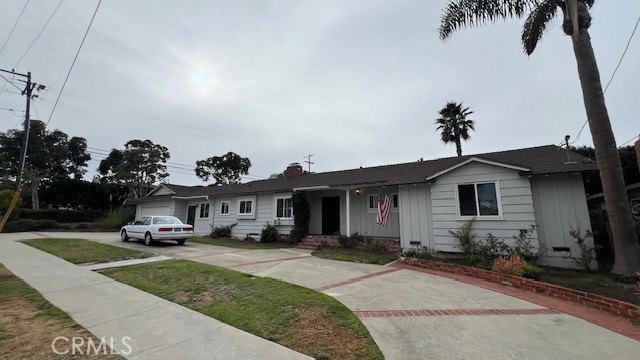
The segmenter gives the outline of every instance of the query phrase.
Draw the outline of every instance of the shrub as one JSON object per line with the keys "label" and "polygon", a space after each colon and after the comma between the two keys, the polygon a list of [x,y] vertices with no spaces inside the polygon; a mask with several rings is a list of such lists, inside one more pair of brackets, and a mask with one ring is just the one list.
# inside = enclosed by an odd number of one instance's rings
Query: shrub
{"label": "shrub", "polygon": [[233,227],[237,225],[237,223],[232,224],[226,226],[212,227],[212,231],[210,235],[213,238],[227,238],[231,237],[231,235]]}
{"label": "shrub", "polygon": [[125,225],[129,222],[134,219],[135,215],[134,211],[123,208],[119,208],[109,212],[104,218],[99,221],[100,225],[107,228],[118,228]]}
{"label": "shrub", "polygon": [[8,233],[11,232],[23,232],[44,230],[61,228],[60,224],[52,220],[44,220],[22,219],[11,221],[6,224],[3,231]]}
{"label": "shrub", "polygon": [[388,250],[388,248],[386,244],[377,242],[375,242],[370,245],[369,246],[370,250],[375,253],[386,253]]}
{"label": "shrub", "polygon": [[280,240],[280,236],[276,227],[275,226],[268,223],[266,223],[265,227],[262,229],[260,239],[261,242],[276,242]]}
{"label": "shrub", "polygon": [[402,256],[407,257],[415,258],[416,259],[435,260],[439,259],[437,251],[428,248],[424,246],[420,246],[419,248],[406,251],[402,252]]}
{"label": "shrub", "polygon": [[20,219],[45,220],[52,220],[61,223],[88,222],[95,222],[99,219],[105,216],[105,212],[101,210],[72,210],[50,209],[35,210],[31,209],[21,209],[19,216]]}
{"label": "shrub", "polygon": [[531,243],[531,239],[535,231],[536,227],[535,225],[531,225],[529,229],[523,229],[519,230],[519,234],[513,236],[514,241],[515,239],[515,244],[511,254],[519,255],[524,261],[529,262],[533,262],[545,251],[541,248],[537,248]]}
{"label": "shrub", "polygon": [[[10,189],[6,189],[4,190],[0,190],[0,219],[4,215],[8,208],[13,198],[15,191]],[[21,199],[19,196],[16,206],[11,215],[9,219],[16,219],[19,213],[18,208],[21,204]]]}
{"label": "shrub", "polygon": [[350,236],[343,235],[340,235],[338,241],[340,246],[344,248],[352,248],[358,245],[356,243]]}
{"label": "shrub", "polygon": [[492,270],[499,273],[509,275],[520,276],[524,276],[524,270],[523,266],[526,264],[519,255],[513,255],[508,257],[502,256],[495,260],[492,266]]}
{"label": "shrub", "polygon": [[292,202],[294,221],[294,225],[290,233],[290,243],[298,243],[309,234],[309,225],[311,214],[310,206],[303,191],[293,193]]}
{"label": "shrub", "polygon": [[585,231],[583,235],[579,223],[576,228],[571,228],[569,235],[574,239],[580,250],[580,253],[578,257],[572,257],[573,262],[580,268],[588,272],[591,271],[591,263],[596,257],[596,253],[600,248],[600,246],[589,247],[586,243],[587,239],[593,238],[593,233],[589,230]]}
{"label": "shrub", "polygon": [[542,269],[536,266],[529,263],[525,263],[522,268],[523,268],[524,272],[522,276],[529,279],[538,280],[540,279],[543,271]]}
{"label": "shrub", "polygon": [[469,257],[475,251],[476,243],[474,242],[473,227],[474,219],[472,218],[462,225],[459,230],[455,231],[449,230],[449,233],[453,235],[459,242],[459,247],[462,251],[465,259]]}
{"label": "shrub", "polygon": [[365,235],[358,232],[353,232],[350,237],[351,239],[354,243],[356,247],[359,246],[364,246],[362,245],[370,246],[371,242],[371,240],[365,236]]}

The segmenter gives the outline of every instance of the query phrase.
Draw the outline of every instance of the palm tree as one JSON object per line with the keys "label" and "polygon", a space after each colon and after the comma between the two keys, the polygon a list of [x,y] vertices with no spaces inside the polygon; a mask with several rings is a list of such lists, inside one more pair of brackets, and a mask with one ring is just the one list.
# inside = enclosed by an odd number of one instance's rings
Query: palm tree
{"label": "palm tree", "polygon": [[522,43],[525,51],[528,55],[532,54],[550,22],[562,10],[564,33],[571,36],[575,56],[589,125],[595,149],[596,158],[601,178],[612,231],[615,256],[615,261],[612,272],[624,275],[632,275],[634,269],[640,269],[640,248],[627,198],[621,165],[605,102],[599,73],[588,30],[591,24],[590,10],[596,0],[456,0],[449,3],[444,10],[439,31],[441,39],[445,40],[455,31],[463,27],[474,27],[502,19],[526,17],[522,33]]}
{"label": "palm tree", "polygon": [[438,125],[436,129],[440,131],[442,141],[446,144],[454,141],[456,145],[457,156],[462,157],[461,140],[468,140],[470,137],[469,130],[475,130],[475,126],[474,121],[466,118],[469,115],[473,113],[468,107],[464,108],[462,103],[448,102],[439,112],[440,117],[434,122]]}

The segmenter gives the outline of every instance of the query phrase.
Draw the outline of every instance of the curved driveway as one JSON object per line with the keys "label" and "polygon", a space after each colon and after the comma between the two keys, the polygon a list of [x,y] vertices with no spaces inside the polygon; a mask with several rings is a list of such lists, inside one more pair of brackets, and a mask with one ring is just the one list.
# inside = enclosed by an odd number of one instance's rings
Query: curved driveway
{"label": "curved driveway", "polygon": [[[341,301],[358,315],[369,330],[387,359],[637,359],[640,352],[640,342],[574,317],[516,298],[435,275],[403,269],[322,259],[310,256],[310,251],[298,249],[249,250],[192,243],[182,246],[168,244],[154,247],[153,251],[159,254],[220,266],[259,276],[267,276],[321,291]],[[43,237],[67,237],[82,238],[118,246],[141,249],[145,246],[140,243],[121,243],[117,234],[109,233],[33,233],[16,235],[26,238]]]}

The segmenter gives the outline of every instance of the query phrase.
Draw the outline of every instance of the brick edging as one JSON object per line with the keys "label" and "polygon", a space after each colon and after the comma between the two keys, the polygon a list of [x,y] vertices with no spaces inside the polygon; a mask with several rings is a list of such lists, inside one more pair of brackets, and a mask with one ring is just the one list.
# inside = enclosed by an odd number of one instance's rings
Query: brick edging
{"label": "brick edging", "polygon": [[491,282],[551,297],[573,302],[589,307],[597,309],[628,318],[632,320],[640,322],[640,306],[622,301],[606,297],[525,278],[517,276],[507,275],[487,270],[480,269],[454,264],[444,263],[436,261],[400,257],[398,263],[439,271],[470,276]]}

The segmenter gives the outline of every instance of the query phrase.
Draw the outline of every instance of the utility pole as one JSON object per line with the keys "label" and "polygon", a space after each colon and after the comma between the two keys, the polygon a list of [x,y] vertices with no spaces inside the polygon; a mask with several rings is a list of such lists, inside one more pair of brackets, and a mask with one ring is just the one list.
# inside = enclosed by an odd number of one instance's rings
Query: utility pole
{"label": "utility pole", "polygon": [[310,174],[311,170],[311,165],[315,163],[311,161],[311,158],[316,155],[310,153],[310,154],[302,157],[308,160],[303,161],[308,164],[308,171]]}
{"label": "utility pole", "polygon": [[[26,78],[26,81],[20,80],[26,83],[24,90],[22,90],[21,95],[26,95],[26,105],[24,127],[24,136],[20,156],[20,164],[18,172],[16,176],[16,190],[13,198],[8,208],[0,221],[0,230],[1,232],[8,219],[15,207],[20,196],[23,176],[26,160],[27,151],[30,132],[30,104],[31,100],[34,96],[33,91],[37,84],[31,82],[31,72],[23,74],[8,70],[0,69],[0,71],[17,76]],[[43,90],[46,87],[43,85],[38,85],[37,91]]]}

